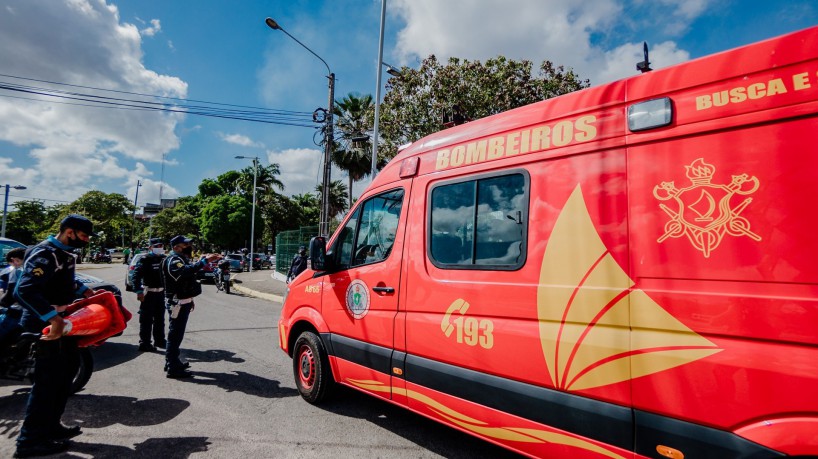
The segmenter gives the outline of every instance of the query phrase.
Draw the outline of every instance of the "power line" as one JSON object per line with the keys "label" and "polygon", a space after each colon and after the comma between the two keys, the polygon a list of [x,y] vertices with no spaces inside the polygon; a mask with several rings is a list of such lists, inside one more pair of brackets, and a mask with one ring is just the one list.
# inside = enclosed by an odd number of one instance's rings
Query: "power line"
{"label": "power line", "polygon": [[312,112],[308,112],[284,110],[270,109],[248,106],[214,102],[192,99],[187,99],[165,96],[154,95],[141,93],[118,90],[100,88],[56,82],[16,76],[4,74],[0,74],[0,77],[4,77],[51,84],[63,86],[73,87],[118,93],[151,97],[173,100],[177,100],[191,102],[197,102],[215,105],[220,105],[254,109],[257,110],[268,110],[293,113],[294,114],[301,114],[312,115]]}
{"label": "power line", "polygon": [[[55,102],[63,104],[101,108],[128,110],[168,112],[246,121],[302,127],[317,128],[309,112],[300,112],[285,110],[263,109],[232,104],[226,104],[192,100],[199,103],[215,105],[170,104],[159,102],[112,97],[53,89],[7,82],[0,82],[0,90],[10,91],[41,96],[89,103]],[[25,78],[0,74],[0,76],[95,90],[129,94],[147,97],[182,101],[183,99],[74,85]],[[39,99],[0,94],[0,96],[26,100],[43,101]],[[222,107],[236,107],[246,109],[242,110]]]}
{"label": "power line", "polygon": [[22,200],[27,201],[31,201],[35,200],[40,201],[49,201],[58,202],[69,203],[73,201],[71,201],[59,200],[47,198],[41,198],[37,197],[25,196],[9,194],[10,197],[25,198]]}

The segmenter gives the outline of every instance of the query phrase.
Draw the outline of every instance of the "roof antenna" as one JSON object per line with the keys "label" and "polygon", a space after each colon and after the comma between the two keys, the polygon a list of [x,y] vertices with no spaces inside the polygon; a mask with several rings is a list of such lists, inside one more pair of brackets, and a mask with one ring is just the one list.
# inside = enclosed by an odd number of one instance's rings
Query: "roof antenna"
{"label": "roof antenna", "polygon": [[648,48],[646,41],[643,44],[644,57],[644,61],[636,63],[636,69],[642,73],[644,73],[654,70],[650,68]]}

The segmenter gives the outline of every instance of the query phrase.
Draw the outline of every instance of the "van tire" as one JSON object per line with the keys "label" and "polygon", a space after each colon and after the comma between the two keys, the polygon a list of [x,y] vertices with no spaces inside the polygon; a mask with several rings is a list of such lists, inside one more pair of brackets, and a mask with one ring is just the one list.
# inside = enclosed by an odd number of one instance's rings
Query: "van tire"
{"label": "van tire", "polygon": [[299,392],[304,400],[312,404],[318,404],[329,396],[335,383],[332,374],[327,354],[319,337],[311,331],[305,331],[299,336],[294,345],[293,364],[294,379]]}

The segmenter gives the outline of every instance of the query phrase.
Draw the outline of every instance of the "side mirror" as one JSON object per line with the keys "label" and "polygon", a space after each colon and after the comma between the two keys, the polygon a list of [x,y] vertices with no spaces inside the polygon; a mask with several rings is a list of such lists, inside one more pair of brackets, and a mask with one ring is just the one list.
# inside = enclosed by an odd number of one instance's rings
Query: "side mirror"
{"label": "side mirror", "polygon": [[309,249],[311,265],[312,269],[316,271],[323,271],[327,270],[326,247],[326,237],[318,236],[310,239]]}

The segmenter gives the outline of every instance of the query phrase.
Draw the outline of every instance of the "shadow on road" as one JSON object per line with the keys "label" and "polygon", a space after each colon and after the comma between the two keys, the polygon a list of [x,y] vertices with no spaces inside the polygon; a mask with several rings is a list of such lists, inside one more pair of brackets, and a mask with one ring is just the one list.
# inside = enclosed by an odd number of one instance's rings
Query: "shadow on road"
{"label": "shadow on road", "polygon": [[339,415],[363,419],[400,436],[432,452],[447,458],[484,458],[509,459],[522,457],[517,454],[414,413],[410,411],[382,400],[345,387],[336,387],[336,391],[331,399],[318,407]]}
{"label": "shadow on road", "polygon": [[150,438],[141,443],[135,445],[134,449],[122,446],[88,443],[74,442],[67,453],[77,453],[90,456],[95,459],[104,459],[111,458],[122,459],[153,458],[174,459],[185,459],[194,453],[207,451],[210,444],[207,437],[177,437],[173,438]]}
{"label": "shadow on road", "polygon": [[223,350],[210,350],[202,351],[189,349],[185,349],[181,351],[186,360],[192,363],[199,362],[204,362],[209,363],[223,361],[233,363],[242,363],[246,361],[243,358],[237,357],[235,352]]}
{"label": "shadow on road", "polygon": [[275,398],[292,397],[298,395],[298,391],[291,388],[281,387],[278,381],[262,377],[252,374],[240,371],[235,371],[232,373],[216,373],[197,371],[193,371],[194,378],[181,380],[190,383],[217,386],[229,392],[242,392],[249,395],[265,398]]}
{"label": "shadow on road", "polygon": [[94,371],[101,371],[127,362],[134,359],[140,355],[137,344],[133,344],[116,342],[107,342],[96,348],[92,348],[92,353],[94,360]]}
{"label": "shadow on road", "polygon": [[82,426],[92,428],[100,428],[118,424],[129,426],[145,426],[162,424],[171,420],[177,416],[189,406],[190,402],[185,400],[168,398],[157,398],[141,400],[133,397],[92,395],[74,395],[68,404],[65,416],[69,419],[75,419],[81,422]]}
{"label": "shadow on road", "polygon": [[[161,424],[169,421],[181,414],[190,405],[189,401],[167,398],[160,398],[140,400],[132,397],[117,396],[85,395],[79,394],[71,397],[62,420],[68,424],[78,424],[88,428],[100,428],[118,424],[129,426],[147,426]],[[19,389],[9,396],[0,398],[0,434],[9,438],[15,438],[18,434],[24,415],[29,389]]]}

